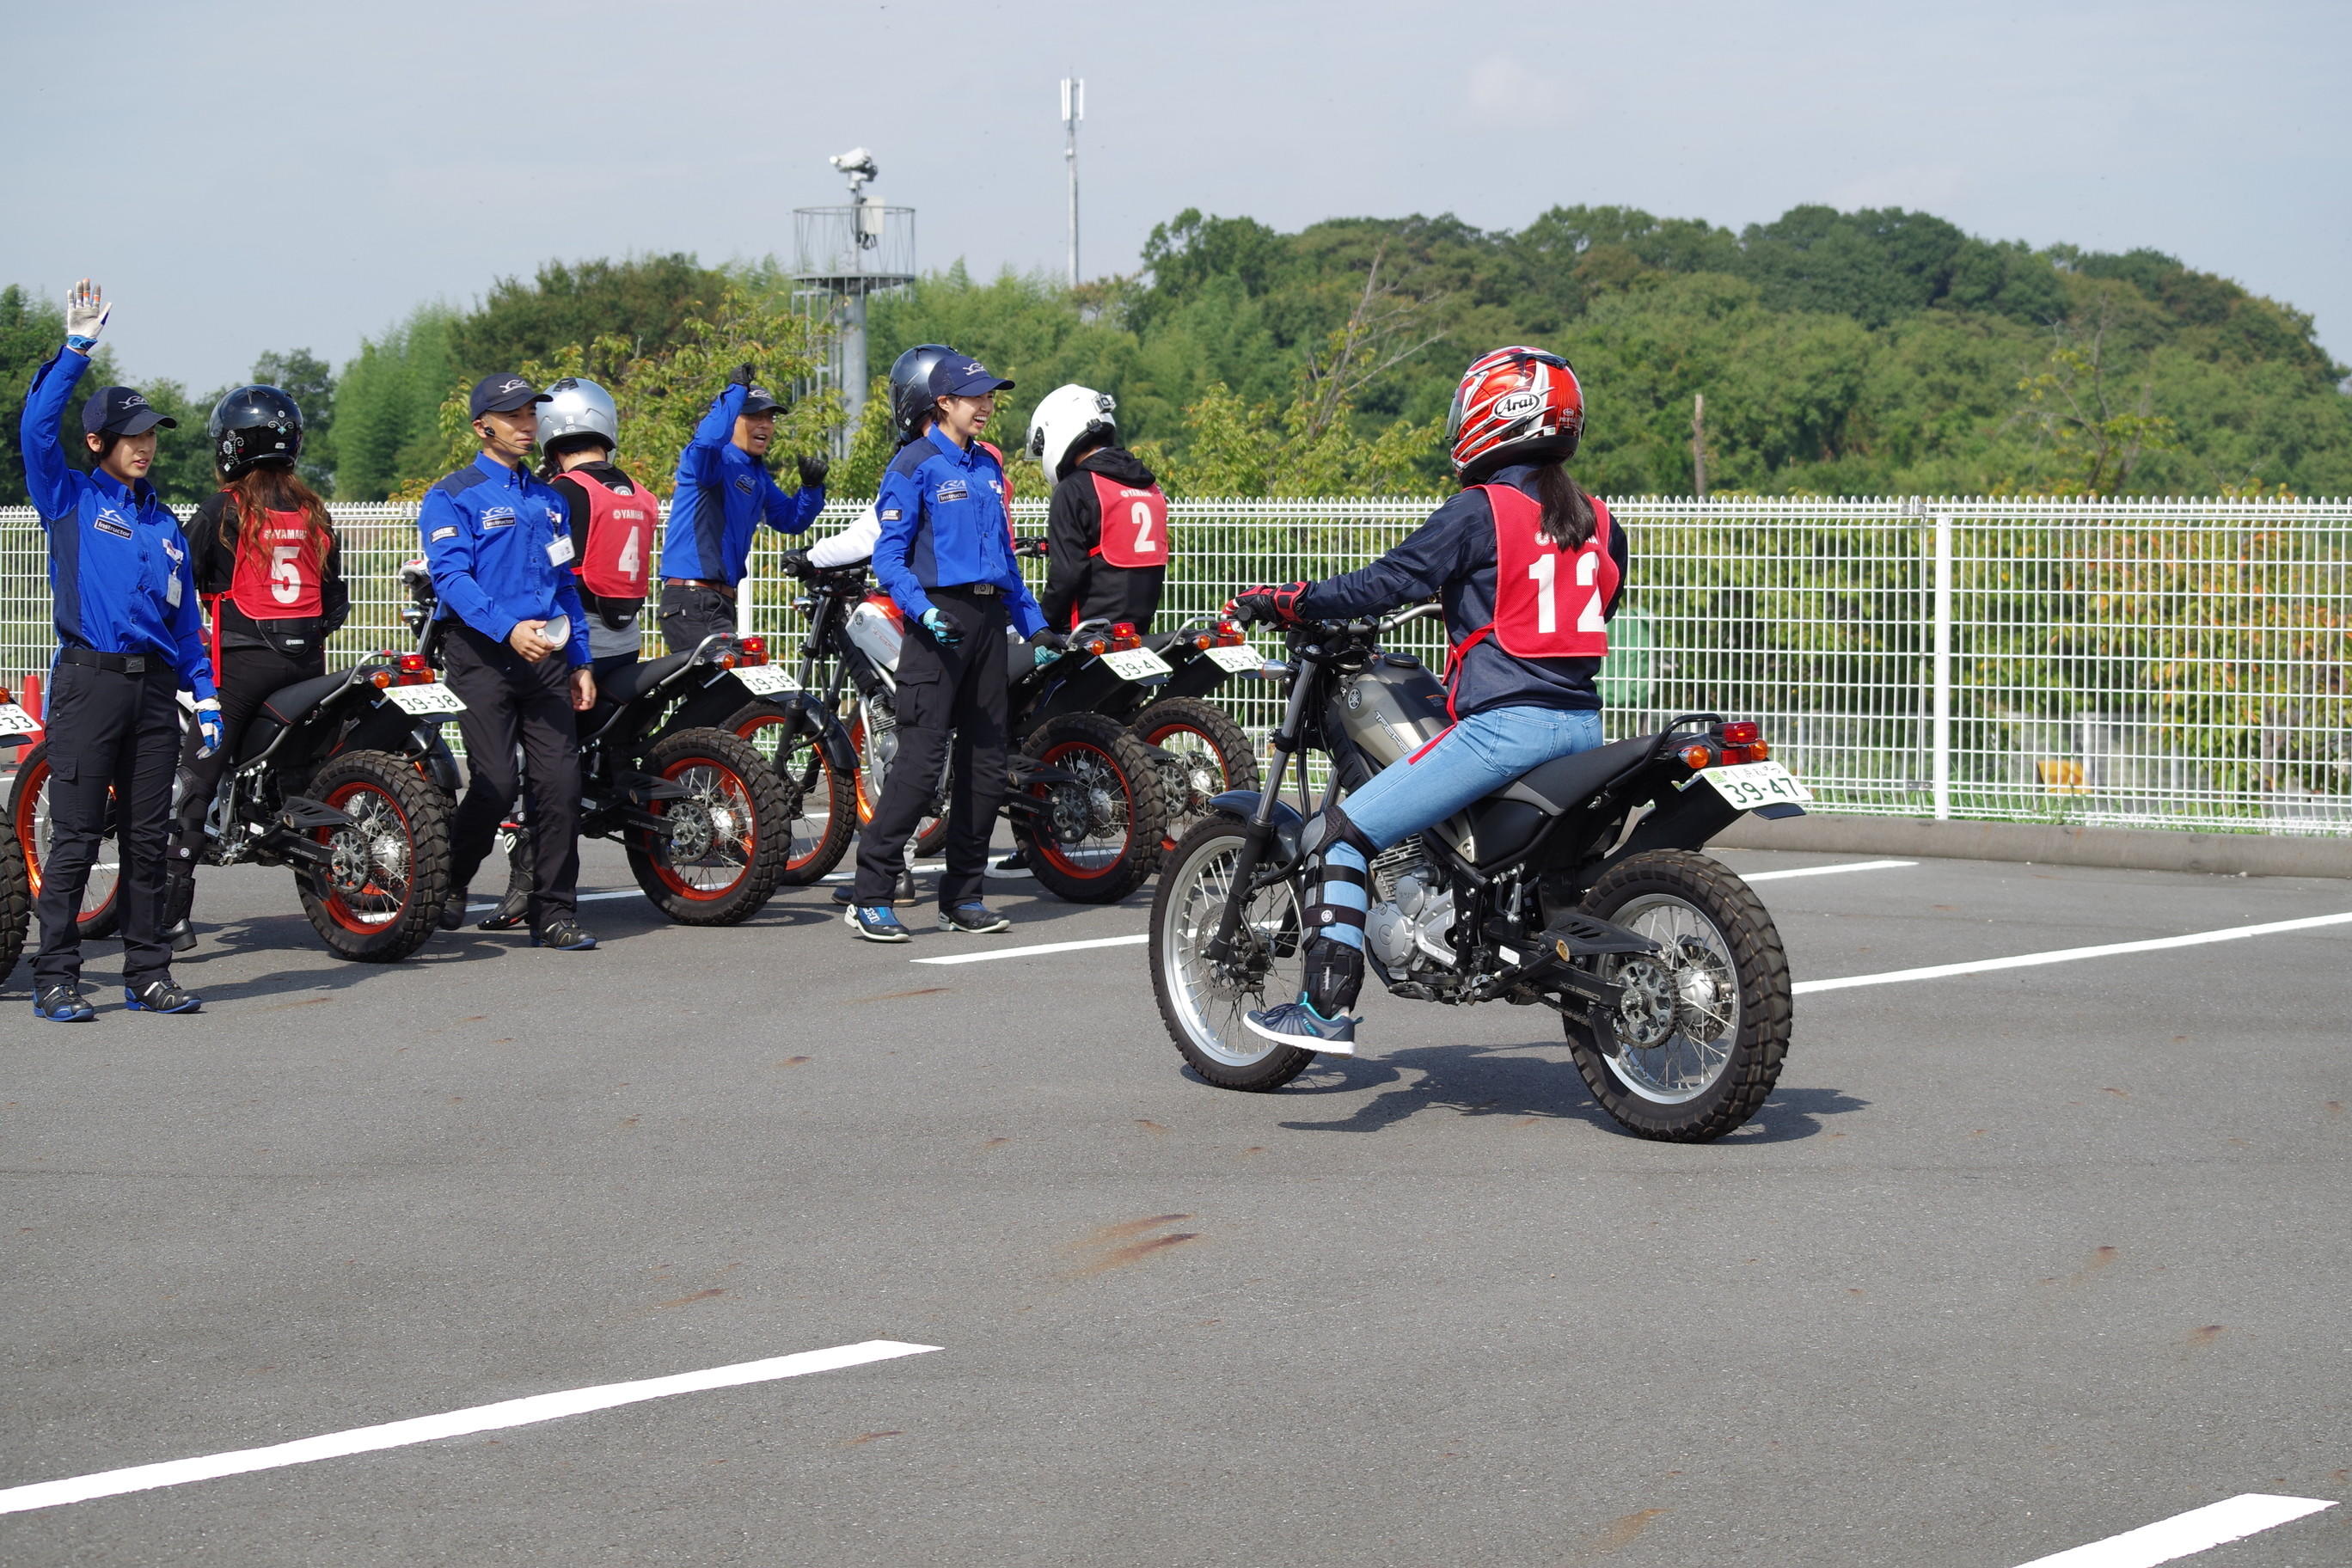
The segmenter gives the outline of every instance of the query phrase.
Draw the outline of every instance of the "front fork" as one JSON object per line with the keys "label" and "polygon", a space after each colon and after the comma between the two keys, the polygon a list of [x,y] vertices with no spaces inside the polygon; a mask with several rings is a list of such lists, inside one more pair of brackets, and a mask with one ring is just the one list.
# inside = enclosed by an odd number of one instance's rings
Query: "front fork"
{"label": "front fork", "polygon": [[[1320,650],[1309,648],[1299,652],[1283,721],[1270,740],[1276,755],[1270,778],[1266,780],[1251,816],[1245,821],[1244,838],[1234,877],[1233,889],[1219,916],[1217,930],[1204,952],[1210,962],[1222,965],[1231,963],[1244,910],[1254,889],[1257,871],[1275,836],[1273,819],[1287,771],[1299,751],[1299,738],[1308,704],[1313,698]],[[1304,759],[1300,759],[1301,788],[1305,788]]]}

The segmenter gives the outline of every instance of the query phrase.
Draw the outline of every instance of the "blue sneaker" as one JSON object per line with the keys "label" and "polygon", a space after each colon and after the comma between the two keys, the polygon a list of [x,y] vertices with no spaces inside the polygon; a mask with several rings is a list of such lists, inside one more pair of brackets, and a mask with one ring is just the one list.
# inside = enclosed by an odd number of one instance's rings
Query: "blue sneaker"
{"label": "blue sneaker", "polygon": [[95,1016],[95,1010],[77,984],[60,984],[38,989],[35,1002],[35,1015],[40,1020],[69,1023],[91,1021]]}
{"label": "blue sneaker", "polygon": [[132,1011],[145,1011],[162,1014],[194,1014],[201,1011],[201,998],[180,988],[169,979],[159,979],[136,988],[125,985],[124,993],[128,1008]]}
{"label": "blue sneaker", "polygon": [[845,921],[860,938],[879,942],[905,942],[911,940],[911,934],[888,905],[854,905],[845,912]]}
{"label": "blue sneaker", "polygon": [[940,931],[971,934],[986,934],[1010,930],[1012,923],[1009,919],[990,910],[983,902],[974,900],[940,911],[938,922]]}
{"label": "blue sneaker", "polygon": [[1277,1043],[1329,1054],[1354,1055],[1354,1019],[1347,1015],[1327,1019],[1303,1000],[1247,1013],[1244,1022],[1255,1034]]}
{"label": "blue sneaker", "polygon": [[[598,940],[570,915],[559,914],[544,927],[533,932],[530,940],[532,947],[546,947],[561,952],[583,952],[595,949]],[[490,929],[486,921],[483,929]]]}

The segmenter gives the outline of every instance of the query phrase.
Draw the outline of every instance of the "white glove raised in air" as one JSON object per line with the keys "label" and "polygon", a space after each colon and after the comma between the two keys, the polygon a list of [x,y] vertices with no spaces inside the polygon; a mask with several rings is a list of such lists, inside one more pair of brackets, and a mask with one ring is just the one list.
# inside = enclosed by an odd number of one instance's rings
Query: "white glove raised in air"
{"label": "white glove raised in air", "polygon": [[68,291],[66,303],[66,322],[68,343],[84,351],[95,342],[110,314],[111,305],[104,302],[101,289],[89,279],[82,279]]}

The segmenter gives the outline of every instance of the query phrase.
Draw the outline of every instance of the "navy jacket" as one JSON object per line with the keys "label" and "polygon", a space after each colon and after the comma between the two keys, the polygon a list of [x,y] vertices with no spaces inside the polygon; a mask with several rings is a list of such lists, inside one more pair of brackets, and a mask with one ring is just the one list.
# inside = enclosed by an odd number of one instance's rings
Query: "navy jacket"
{"label": "navy jacket", "polygon": [[806,487],[793,495],[783,491],[761,461],[732,444],[733,425],[749,389],[731,384],[719,395],[681,453],[663,542],[660,568],[665,576],[735,584],[744,576],[754,531],[761,520],[786,535],[801,532],[813,521],[825,502],[824,486]]}
{"label": "navy jacket", "polygon": [[1045,628],[1045,617],[1021,575],[1013,555],[1002,467],[977,441],[965,450],[935,427],[927,436],[902,447],[884,475],[877,505],[881,526],[872,567],[882,586],[910,619],[932,606],[926,590],[985,583],[1002,588],[1015,629],[1026,638]]}
{"label": "navy jacket", "polygon": [[486,455],[441,480],[426,494],[417,521],[423,547],[444,616],[453,615],[494,641],[505,642],[520,621],[565,616],[569,623],[568,664],[576,668],[591,665],[587,622],[576,588],[567,510],[558,492],[520,468],[509,469]]}
{"label": "navy jacket", "polygon": [[58,439],[63,410],[90,361],[81,353],[62,349],[38,370],[24,404],[20,433],[27,490],[47,533],[55,626],[61,644],[117,654],[163,654],[199,700],[215,697],[197,590],[181,523],[145,479],[128,489],[103,472],[80,473],[68,466]]}
{"label": "navy jacket", "polygon": [[[1470,488],[1447,500],[1427,521],[1392,550],[1363,568],[1312,584],[1298,599],[1298,614],[1310,619],[1333,620],[1372,615],[1435,595],[1441,598],[1450,644],[1459,641],[1494,620],[1496,557],[1493,509],[1483,490]],[[1492,637],[1481,640],[1465,658],[1454,688],[1456,715],[1463,718],[1488,709],[1522,706],[1598,710],[1602,704],[1594,682],[1602,660],[1590,658],[1521,659],[1507,653]],[[1610,552],[1620,571],[1618,593],[1603,609],[1612,616],[1630,573],[1625,531],[1612,514]],[[1532,494],[1533,468],[1511,465],[1486,482],[1508,484]]]}

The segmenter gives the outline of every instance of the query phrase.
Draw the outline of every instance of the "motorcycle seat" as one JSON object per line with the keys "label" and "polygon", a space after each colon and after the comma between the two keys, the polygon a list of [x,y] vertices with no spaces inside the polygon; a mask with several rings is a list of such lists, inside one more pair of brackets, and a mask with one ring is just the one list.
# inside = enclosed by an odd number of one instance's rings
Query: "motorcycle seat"
{"label": "motorcycle seat", "polygon": [[1639,763],[1647,755],[1656,737],[1643,736],[1618,742],[1542,763],[1500,791],[1493,797],[1532,805],[1551,815],[1562,814],[1587,798],[1604,784]]}
{"label": "motorcycle seat", "polygon": [[322,700],[347,683],[351,674],[351,667],[319,677],[296,682],[278,690],[265,700],[263,712],[282,725],[290,725],[303,720]]}
{"label": "motorcycle seat", "polygon": [[599,698],[617,705],[630,702],[643,696],[665,679],[691,662],[693,654],[689,651],[674,654],[621,668],[599,683]]}

